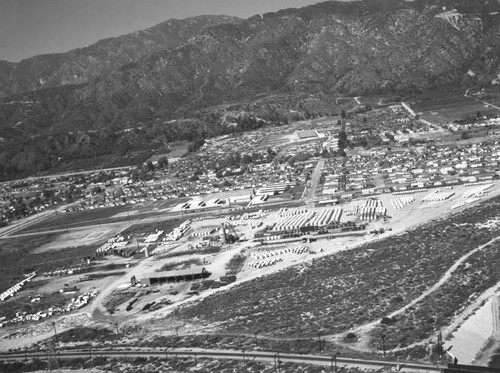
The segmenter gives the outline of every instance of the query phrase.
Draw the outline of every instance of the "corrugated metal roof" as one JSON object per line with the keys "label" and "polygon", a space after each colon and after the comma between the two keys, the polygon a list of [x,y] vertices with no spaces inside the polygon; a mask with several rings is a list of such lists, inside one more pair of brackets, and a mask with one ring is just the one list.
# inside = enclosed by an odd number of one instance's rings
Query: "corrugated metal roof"
{"label": "corrugated metal roof", "polygon": [[171,277],[183,276],[196,275],[202,274],[205,267],[193,267],[193,268],[178,270],[165,271],[157,272],[152,272],[145,275],[144,277],[149,278]]}

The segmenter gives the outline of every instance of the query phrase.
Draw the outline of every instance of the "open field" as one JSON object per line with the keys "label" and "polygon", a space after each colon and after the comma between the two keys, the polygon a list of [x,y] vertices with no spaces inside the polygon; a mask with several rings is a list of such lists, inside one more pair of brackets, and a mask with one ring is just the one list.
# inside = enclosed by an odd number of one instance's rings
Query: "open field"
{"label": "open field", "polygon": [[[486,107],[484,103],[478,101],[473,98],[457,95],[455,96],[448,96],[428,98],[417,100],[415,102],[414,108],[416,112],[421,113],[422,118],[434,123],[447,123],[464,119],[470,116],[475,116],[478,111],[487,116],[494,115],[500,115],[500,110],[493,107]],[[494,104],[500,101],[500,99],[485,99],[484,101]]]}
{"label": "open field", "polygon": [[108,227],[107,228],[93,229],[87,229],[83,228],[78,231],[70,231],[61,233],[52,241],[45,244],[41,245],[32,252],[36,253],[41,253],[52,250],[60,250],[70,248],[95,245],[97,247],[109,238],[117,233],[122,229],[118,228]]}
{"label": "open field", "polygon": [[89,225],[103,224],[115,222],[126,222],[147,216],[155,216],[176,205],[185,202],[189,198],[180,198],[170,200],[149,202],[133,205],[129,205],[99,208],[63,213],[59,213],[50,218],[26,228],[23,232],[35,232],[39,230],[52,228],[57,229],[64,229]]}
{"label": "open field", "polygon": [[270,147],[277,147],[290,143],[292,140],[292,135],[290,134],[272,134],[272,135],[265,137],[258,146],[257,149],[261,149],[262,150],[266,149]]}
{"label": "open field", "polygon": [[29,237],[14,239],[0,240],[0,262],[2,265],[0,268],[0,291],[3,291],[18,282],[24,278],[23,274],[28,273],[37,265],[44,261],[57,258],[49,254],[43,257],[35,257],[31,254],[37,246],[47,244],[57,238],[57,233],[44,236],[40,236],[35,238]]}

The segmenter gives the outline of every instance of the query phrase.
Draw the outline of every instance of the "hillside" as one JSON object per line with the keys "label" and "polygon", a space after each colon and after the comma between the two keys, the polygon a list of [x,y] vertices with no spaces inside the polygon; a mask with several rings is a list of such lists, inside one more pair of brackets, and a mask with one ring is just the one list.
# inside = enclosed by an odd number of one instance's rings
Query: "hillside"
{"label": "hillside", "polygon": [[[11,140],[21,136],[65,134],[72,131],[106,130],[115,133],[127,128],[152,126],[168,133],[167,137],[188,139],[223,132],[219,119],[224,110],[245,110],[250,116],[264,113],[270,122],[279,122],[289,109],[312,112],[319,110],[337,111],[331,104],[337,97],[359,95],[386,95],[435,91],[459,91],[466,88],[496,87],[500,80],[500,3],[492,0],[365,0],[356,2],[325,2],[299,9],[290,9],[254,16],[244,21],[232,18],[204,17],[183,21],[169,21],[145,31],[99,42],[87,48],[60,55],[37,56],[17,64],[1,63],[0,68],[10,73],[0,74],[4,98],[0,106],[0,137]],[[189,130],[173,131],[171,119],[192,118],[209,124],[208,134],[195,127]],[[14,156],[0,153],[1,162],[10,162]]]}
{"label": "hillside", "polygon": [[12,63],[5,61],[0,61],[0,98],[13,94],[42,88],[84,83],[96,77],[113,71],[144,56],[161,50],[175,48],[208,27],[222,23],[237,23],[243,21],[235,17],[223,16],[200,16],[181,20],[171,19],[150,28],[113,38],[103,39],[87,47],[73,50],[66,53],[39,55],[23,60],[18,63]]}

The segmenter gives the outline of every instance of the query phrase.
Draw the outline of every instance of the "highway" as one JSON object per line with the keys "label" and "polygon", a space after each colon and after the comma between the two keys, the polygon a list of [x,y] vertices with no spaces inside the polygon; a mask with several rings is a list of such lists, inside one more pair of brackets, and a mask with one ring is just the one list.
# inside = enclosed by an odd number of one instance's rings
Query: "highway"
{"label": "highway", "polygon": [[[404,363],[396,362],[345,358],[337,356],[328,356],[306,355],[240,350],[215,350],[193,349],[177,348],[179,349],[159,349],[113,350],[98,348],[83,350],[59,350],[56,356],[61,359],[70,359],[82,357],[90,358],[98,356],[103,357],[122,357],[126,358],[145,357],[167,358],[177,357],[184,358],[188,357],[195,358],[227,359],[245,361],[254,361],[269,362],[273,363],[278,360],[282,363],[288,362],[328,366],[334,371],[334,367],[339,368],[354,368],[370,370],[391,370],[405,372],[441,372],[445,367],[434,365],[430,365],[411,363]],[[7,353],[0,353],[0,358],[4,360],[15,360],[22,361],[31,358],[47,359],[48,356],[57,357],[48,351],[25,351],[27,352]]]}

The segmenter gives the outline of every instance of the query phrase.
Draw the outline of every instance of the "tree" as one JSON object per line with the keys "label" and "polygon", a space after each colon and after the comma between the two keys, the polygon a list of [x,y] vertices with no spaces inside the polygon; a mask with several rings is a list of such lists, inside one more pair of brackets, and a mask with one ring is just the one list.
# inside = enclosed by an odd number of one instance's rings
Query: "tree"
{"label": "tree", "polygon": [[154,169],[155,169],[153,164],[151,160],[148,160],[145,164],[145,169],[147,172],[154,171]]}
{"label": "tree", "polygon": [[159,168],[167,168],[169,164],[168,158],[165,156],[158,158],[157,164]]}
{"label": "tree", "polygon": [[349,146],[349,140],[347,139],[347,135],[345,131],[340,131],[338,135],[339,139],[338,141],[338,145],[341,150],[343,150]]}
{"label": "tree", "polygon": [[53,197],[54,195],[54,191],[50,189],[44,189],[42,192],[43,196],[45,199],[49,199]]}
{"label": "tree", "polygon": [[464,131],[463,133],[462,131],[461,138],[462,140],[469,139],[470,137],[470,135],[468,131]]}
{"label": "tree", "polygon": [[244,164],[248,164],[252,163],[252,157],[250,155],[246,154],[244,154],[241,158],[241,162]]}

